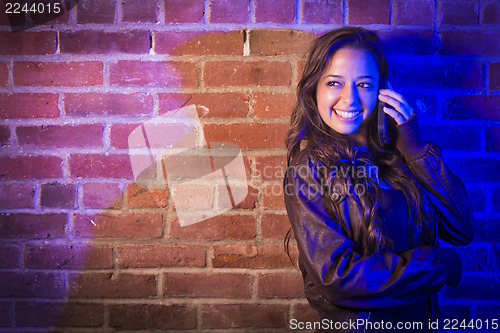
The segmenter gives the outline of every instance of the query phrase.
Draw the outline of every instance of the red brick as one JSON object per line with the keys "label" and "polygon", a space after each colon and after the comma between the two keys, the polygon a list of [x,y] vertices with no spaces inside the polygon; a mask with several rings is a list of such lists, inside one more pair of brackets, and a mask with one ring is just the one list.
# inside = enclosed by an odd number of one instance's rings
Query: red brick
{"label": "red brick", "polygon": [[[447,297],[450,301],[456,299],[474,298],[480,300],[495,300],[500,297],[499,282],[497,279],[492,280],[486,277],[484,273],[482,274],[463,274],[459,287],[455,289],[444,287],[442,295]],[[474,318],[486,318],[497,317],[496,313],[500,310],[500,306],[484,305],[483,306],[476,308],[474,312]],[[448,310],[445,318],[456,318],[456,311]],[[470,310],[466,308],[460,311],[469,319]]]}
{"label": "red brick", "polygon": [[85,207],[92,208],[114,208],[118,209],[122,207],[122,193],[120,189],[119,184],[115,183],[85,183],[83,186],[83,203]]}
{"label": "red brick", "polygon": [[214,61],[205,63],[204,77],[204,81],[207,86],[246,86],[250,85],[263,86],[288,86],[291,82],[291,68],[290,63],[283,62],[263,61],[248,61],[244,62],[238,61]]}
{"label": "red brick", "polygon": [[486,150],[489,151],[500,151],[500,127],[488,127],[486,133]]}
{"label": "red brick", "polygon": [[[181,183],[173,186],[172,195],[174,203],[174,208],[181,210],[196,210],[211,209],[213,205],[213,200],[214,196],[213,191],[213,186],[208,184],[185,184]],[[193,207],[193,203],[196,203],[195,207]]]}
{"label": "red brick", "polygon": [[128,208],[166,208],[168,201],[168,189],[147,189],[139,186],[135,183],[131,183],[133,184],[128,185],[126,192],[126,200]]}
{"label": "red brick", "polygon": [[299,82],[301,78],[304,70],[305,64],[307,62],[303,61],[298,61],[297,64],[297,79]]}
{"label": "red brick", "polygon": [[[194,184],[178,183],[170,186],[172,190],[172,196],[174,204],[174,208],[177,210],[191,211],[202,210],[211,210],[214,205],[214,186],[209,184]],[[186,165],[193,165],[191,162]]]}
{"label": "red brick", "polygon": [[78,31],[62,32],[59,35],[61,53],[86,54],[131,53],[149,53],[149,35],[148,31],[138,31],[138,30],[122,32],[114,32],[87,30]]}
{"label": "red brick", "polygon": [[110,214],[102,213],[100,214],[92,215],[76,214],[74,230],[76,237],[101,238],[157,238],[162,236],[162,218],[160,214],[146,213]]}
{"label": "red brick", "polygon": [[291,318],[295,319],[299,322],[319,322],[321,319],[317,311],[314,309],[308,304],[295,304],[293,307],[293,314]]}
{"label": "red brick", "polygon": [[[213,267],[218,268],[284,268],[293,267],[283,247],[282,242],[275,244],[254,245],[250,244],[228,245],[215,245],[212,260]],[[295,250],[291,252],[292,258],[296,256]]]}
{"label": "red brick", "polygon": [[56,52],[56,33],[53,31],[29,32],[23,31],[14,33],[5,31],[0,33],[0,54],[7,55],[35,55],[52,54]]}
{"label": "red brick", "polygon": [[95,326],[97,327],[102,326],[104,319],[104,305],[99,303],[85,303],[69,302],[65,302],[63,312],[61,316],[60,320],[58,320],[58,326],[71,326],[76,327],[91,326]]}
{"label": "red brick", "polygon": [[33,185],[29,184],[4,183],[0,183],[0,209],[11,208],[32,208],[33,206],[34,192]]}
{"label": "red brick", "polygon": [[[214,189],[212,185],[208,184],[195,184],[181,183],[179,184],[175,184],[171,186],[172,190],[172,195],[175,209],[184,210],[206,209],[210,209],[213,207],[214,195]],[[193,165],[193,163],[187,163],[187,165]]]}
{"label": "red brick", "polygon": [[10,327],[12,324],[13,320],[12,301],[8,300],[10,301],[0,301],[0,327]]}
{"label": "red brick", "polygon": [[267,213],[262,216],[261,223],[261,227],[262,237],[267,238],[271,238],[284,240],[287,232],[291,227],[287,214],[279,214]]}
{"label": "red brick", "polygon": [[0,157],[0,178],[15,179],[29,179],[33,178],[37,179],[58,177],[62,176],[61,162],[62,163],[61,158],[53,156],[18,156],[16,157]]}
{"label": "red brick", "polygon": [[500,102],[500,95],[491,95],[489,96],[455,96],[447,99],[444,104],[442,113],[445,118],[454,119],[473,119],[496,120],[500,120],[500,114],[498,111],[498,106]]}
{"label": "red brick", "polygon": [[204,0],[165,0],[165,23],[195,23],[202,22],[205,10]]}
{"label": "red brick", "polygon": [[255,93],[254,98],[253,109],[254,109],[253,113],[256,117],[263,118],[282,118],[289,117],[291,114],[295,105],[296,100],[296,96],[292,93],[286,94],[264,93]]}
{"label": "red brick", "polygon": [[222,117],[226,118],[235,117],[246,117],[248,113],[248,107],[249,99],[247,95],[242,93],[200,93],[196,94],[178,93],[168,93],[166,94],[159,94],[159,110],[161,114],[180,108],[184,105],[191,105],[193,104],[204,107],[202,109],[198,108],[198,113],[200,117]]}
{"label": "red brick", "polygon": [[[456,247],[458,253],[462,259],[463,266],[462,267],[463,272],[486,272],[492,269],[491,267],[492,261],[489,257],[489,253],[491,253],[491,249],[487,246],[480,246],[468,247]],[[473,195],[478,193],[471,192]],[[483,200],[485,199],[483,196]]]}
{"label": "red brick", "polygon": [[256,22],[263,22],[286,23],[290,23],[294,22],[295,18],[295,9],[293,0],[256,0],[255,5],[255,16]]}
{"label": "red brick", "polygon": [[120,149],[127,149],[129,148],[128,144],[128,140],[129,136],[137,127],[142,124],[137,123],[132,124],[118,124],[112,125],[110,133],[110,143],[112,147]]}
{"label": "red brick", "polygon": [[20,268],[22,257],[22,249],[20,245],[8,244],[0,244],[0,251],[2,254],[2,259],[0,262],[0,268]]}
{"label": "red brick", "polygon": [[500,89],[500,63],[491,63],[489,67],[489,85],[490,89]]}
{"label": "red brick", "polygon": [[14,81],[15,85],[26,86],[71,86],[69,87],[103,85],[103,65],[100,61],[77,62],[33,62],[23,61],[14,63]]}
{"label": "red brick", "polygon": [[488,1],[482,3],[484,3],[483,16],[483,20],[482,24],[500,24],[500,3],[497,2],[499,1],[494,0],[490,0]]}
{"label": "red brick", "polygon": [[188,306],[173,304],[174,305],[156,304],[113,304],[108,306],[110,319],[110,326],[119,329],[161,329],[165,330],[180,329],[195,329],[197,320],[196,317],[196,309]]}
{"label": "red brick", "polygon": [[452,31],[441,32],[442,36],[442,41],[440,53],[444,55],[466,55],[489,56],[495,56],[500,54],[500,43],[492,43],[492,41],[500,39],[500,32],[496,31],[490,31],[478,32],[474,31],[470,32]]}
{"label": "red brick", "polygon": [[300,274],[259,274],[258,279],[258,289],[257,296],[260,298],[305,298],[302,276]]}
{"label": "red brick", "polygon": [[440,89],[461,89],[466,90],[483,88],[484,82],[483,68],[479,63],[457,62],[459,63],[449,62],[441,64],[421,64],[409,63],[402,65],[393,65],[391,70],[394,74],[391,84],[400,88],[403,87],[411,89],[415,87],[425,87],[429,89],[435,88]]}
{"label": "red brick", "polygon": [[64,302],[26,301],[17,301],[15,310],[16,312],[16,326],[25,327],[43,327],[56,326],[91,327],[101,326],[104,321],[104,305],[100,304],[86,303]]}
{"label": "red brick", "polygon": [[27,268],[58,269],[88,269],[113,268],[112,248],[108,246],[100,246],[89,244],[75,243],[69,242],[55,244],[49,243],[32,243],[26,245],[25,261]]}
{"label": "red brick", "polygon": [[130,116],[150,114],[153,109],[153,100],[152,95],[140,93],[125,94],[101,93],[69,93],[65,95],[65,108],[68,115],[77,116],[102,115],[121,115]]}
{"label": "red brick", "polygon": [[286,156],[282,155],[274,155],[270,156],[264,156],[256,158],[255,167],[255,175],[263,180],[282,180],[284,177],[287,169],[286,160]]}
{"label": "red brick", "polygon": [[58,101],[58,94],[33,93],[18,93],[14,94],[0,94],[0,118],[55,118],[59,116]]}
{"label": "red brick", "polygon": [[146,61],[120,60],[116,63],[110,65],[110,80],[111,84],[126,85],[154,86],[169,87],[196,87],[198,84],[198,70],[195,62],[178,62],[168,61],[164,62],[156,61]]}
{"label": "red brick", "polygon": [[59,238],[64,236],[67,220],[67,214],[55,214],[51,213],[47,214],[11,213],[7,214],[0,214],[0,237],[3,238]]}
{"label": "red brick", "polygon": [[164,295],[168,297],[208,297],[231,298],[251,298],[251,276],[246,274],[208,273],[166,273],[164,276]]}
{"label": "red brick", "polygon": [[254,327],[284,327],[288,324],[286,322],[288,309],[287,305],[281,304],[211,304],[202,306],[202,318],[203,328],[221,328]]}
{"label": "red brick", "polygon": [[250,47],[250,53],[253,55],[267,56],[288,55],[298,55],[303,56],[311,46],[312,42],[316,37],[312,34],[307,32],[295,30],[254,30],[249,33]]}
{"label": "red brick", "polygon": [[77,7],[77,24],[94,23],[114,23],[115,19],[115,0],[79,0]]}
{"label": "red brick", "polygon": [[0,63],[0,86],[8,86],[8,69],[7,64],[3,63]]}
{"label": "red brick", "polygon": [[[497,230],[499,223],[498,219],[488,218],[482,218],[478,220],[482,224],[478,226],[475,221],[476,229],[474,238],[480,240],[478,241],[494,242],[496,237],[495,230]],[[500,206],[500,200],[498,199],[499,189],[498,187],[494,187],[491,196],[493,200],[493,206],[497,211]],[[496,258],[494,266],[497,268],[499,264],[498,258],[500,258],[499,248],[497,246],[495,249],[495,256]],[[493,165],[497,170],[499,166],[494,166],[494,162],[485,166],[490,169]],[[490,179],[485,179],[486,181],[495,179],[492,177],[487,177]],[[476,161],[475,167],[478,163]],[[471,169],[475,171],[475,169]]]}
{"label": "red brick", "polygon": [[437,45],[436,39],[433,30],[429,29],[409,30],[411,29],[399,29],[394,31],[381,31],[378,33],[384,45],[384,49],[387,53],[392,55],[399,54],[418,54],[433,55],[436,53]]}
{"label": "red brick", "polygon": [[[473,187],[468,184],[467,187],[467,191],[472,208],[473,211],[480,212],[485,212],[487,203],[486,194],[483,188],[479,187]],[[475,266],[477,272],[481,266]],[[471,264],[474,265],[474,261],[472,261]]]}
{"label": "red brick", "polygon": [[[257,207],[257,203],[259,191],[256,187],[248,186],[248,192],[247,196],[243,199],[241,203],[237,204],[233,209],[246,209],[251,210]],[[221,202],[222,198],[222,193],[227,193],[227,191],[226,186],[219,186],[218,190],[219,196],[218,202]],[[249,173],[246,174],[249,175]]]}
{"label": "red brick", "polygon": [[407,25],[432,25],[434,22],[434,0],[412,0],[414,1],[397,0],[396,7],[396,24]]}
{"label": "red brick", "polygon": [[[500,174],[496,171],[500,169],[500,161],[497,159],[484,157],[480,158],[474,158],[466,156],[463,156],[459,158],[447,158],[446,165],[461,179],[467,179],[467,183],[491,181],[500,181]],[[497,236],[491,233],[496,230],[492,224],[500,222],[498,219],[490,218],[484,218],[484,223],[491,224],[482,226],[477,223],[475,224],[478,228],[483,230],[476,233],[478,235],[477,239],[482,240],[493,241],[493,238]]]}
{"label": "red brick", "polygon": [[106,273],[82,273],[80,274],[74,273],[69,275],[69,287],[68,296],[77,298],[148,298],[156,296],[156,279],[155,275],[147,275],[149,274],[140,275],[125,273],[112,274]]}
{"label": "red brick", "polygon": [[303,4],[303,23],[312,23],[335,24],[342,24],[343,20],[342,7],[342,2],[333,0],[327,1],[305,0]]}
{"label": "red brick", "polygon": [[371,24],[390,24],[390,0],[375,0],[368,2],[364,0],[348,0],[348,10],[349,16],[348,18],[349,24],[360,24],[364,25]]}
{"label": "red brick", "polygon": [[98,178],[126,178],[131,179],[133,176],[129,158],[129,156],[125,154],[111,154],[107,155],[93,154],[71,154],[70,165],[71,175],[75,177]]}
{"label": "red brick", "polygon": [[[201,209],[238,208],[253,209],[258,192],[254,189],[248,189],[245,183],[236,184],[234,182],[229,190],[226,184],[222,182],[222,176],[220,167],[224,164],[227,168],[229,164],[229,169],[225,168],[229,176],[241,181],[245,179],[250,180],[249,163],[246,157],[243,157],[243,165],[236,165],[232,162],[242,158],[234,157],[237,152],[233,150],[228,152],[234,155],[223,158],[213,158],[211,162],[214,162],[218,169],[213,174],[210,165],[208,155],[205,160],[201,159],[201,155],[197,156],[177,155],[176,159],[170,157],[166,169],[170,177],[176,178],[185,177],[189,178],[191,182],[176,181],[172,182],[169,187],[171,191],[174,204],[176,209],[187,210],[192,211]],[[201,177],[209,182],[204,184],[196,181],[197,177]],[[221,149],[229,146],[223,143],[218,152],[222,152]],[[210,146],[213,155],[214,150],[214,146],[212,142]],[[233,200],[227,195],[232,191]],[[246,198],[249,191],[251,198]],[[214,201],[214,197],[218,198],[217,202]]]}
{"label": "red brick", "polygon": [[236,144],[242,149],[273,148],[284,148],[285,144],[284,141],[290,124],[265,124],[252,123],[248,124],[229,124],[225,125],[217,124],[208,124],[203,127],[207,142],[232,142]]}
{"label": "red brick", "polygon": [[119,256],[119,268],[139,267],[141,268],[152,267],[206,267],[206,248],[196,245],[183,245],[139,244],[131,244],[129,245],[121,245],[118,250]]}
{"label": "red brick", "polygon": [[60,273],[52,273],[28,271],[24,271],[20,272],[3,272],[0,275],[0,285],[3,285],[0,289],[0,297],[5,298],[9,297],[24,298],[28,297],[51,298],[60,298],[64,296],[65,292],[65,281],[64,274]]}
{"label": "red brick", "polygon": [[255,237],[255,229],[256,221],[254,215],[219,215],[195,224],[190,225],[185,227],[181,227],[177,219],[172,223],[170,232],[171,236],[178,238],[212,239],[251,239]]}
{"label": "red brick", "polygon": [[264,186],[263,191],[262,200],[262,204],[265,208],[276,209],[285,209],[284,198],[283,194],[284,190],[283,191],[283,186],[280,182],[280,184],[268,184]]}
{"label": "red brick", "polygon": [[138,23],[142,22],[147,23],[145,22],[158,23],[159,21],[159,2],[156,0],[144,0],[139,2],[134,0],[122,0],[122,22],[134,22]]}
{"label": "red brick", "polygon": [[104,129],[103,124],[81,124],[79,125],[49,125],[22,127],[16,127],[16,133],[18,138],[18,142],[20,146],[28,148],[52,148],[75,147],[102,147],[102,133]]}
{"label": "red brick", "polygon": [[221,32],[182,32],[158,31],[154,33],[154,52],[157,54],[168,54],[180,56],[187,55],[243,55],[243,32],[241,31]]}
{"label": "red brick", "polygon": [[4,146],[9,145],[10,141],[10,135],[11,137],[10,128],[7,126],[0,126],[0,147]]}
{"label": "red brick", "polygon": [[41,187],[41,196],[40,203],[42,207],[58,208],[65,209],[76,209],[76,184],[66,184],[50,183],[48,184],[43,184]]}
{"label": "red brick", "polygon": [[211,11],[210,14],[210,23],[245,23],[249,22],[250,17],[249,0],[213,0],[210,4]]}
{"label": "red brick", "polygon": [[479,10],[479,5],[477,0],[443,0],[440,4],[440,13],[439,18],[441,24],[463,25],[472,24],[478,24],[479,18],[478,12]]}

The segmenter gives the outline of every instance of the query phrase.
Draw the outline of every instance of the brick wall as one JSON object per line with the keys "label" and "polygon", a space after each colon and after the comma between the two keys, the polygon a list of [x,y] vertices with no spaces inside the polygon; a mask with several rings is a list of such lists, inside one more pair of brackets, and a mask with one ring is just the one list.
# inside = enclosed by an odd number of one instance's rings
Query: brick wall
{"label": "brick wall", "polygon": [[[305,50],[314,36],[343,25],[362,25],[380,31],[389,55],[392,85],[417,107],[424,137],[442,145],[447,165],[465,182],[473,205],[477,231],[474,243],[460,250],[464,263],[463,281],[457,289],[444,288],[441,294],[442,313],[451,318],[493,318],[500,313],[500,253],[498,244],[499,216],[500,85],[499,2],[487,0],[338,0],[121,0],[81,0],[73,10],[57,19],[20,32],[12,33],[5,15],[0,17],[0,144],[0,330],[12,332],[45,331],[56,325],[59,331],[170,330],[197,331],[286,331],[289,319],[316,319],[304,298],[301,277],[283,252],[283,238],[289,227],[280,190],[285,158],[284,140]],[[135,184],[127,151],[127,137],[136,126],[187,103],[204,106],[200,114],[207,141],[233,141],[243,150],[250,194],[234,209],[209,220],[181,228],[173,206],[172,195],[165,189],[145,189]],[[30,17],[17,17],[16,24],[30,23]],[[292,243],[292,257],[297,257]]]}

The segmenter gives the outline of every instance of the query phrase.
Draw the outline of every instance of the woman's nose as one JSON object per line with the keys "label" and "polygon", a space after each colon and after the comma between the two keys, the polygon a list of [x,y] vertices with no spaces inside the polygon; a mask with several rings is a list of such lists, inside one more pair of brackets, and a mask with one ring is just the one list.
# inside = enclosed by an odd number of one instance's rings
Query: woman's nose
{"label": "woman's nose", "polygon": [[344,105],[350,105],[354,104],[358,97],[357,91],[354,86],[354,85],[347,83],[345,83],[340,92],[340,98]]}

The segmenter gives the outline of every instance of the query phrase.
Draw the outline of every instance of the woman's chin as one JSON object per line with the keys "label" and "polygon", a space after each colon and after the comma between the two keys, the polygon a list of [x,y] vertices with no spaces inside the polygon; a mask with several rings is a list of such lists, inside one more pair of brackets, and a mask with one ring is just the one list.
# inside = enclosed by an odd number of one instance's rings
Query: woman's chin
{"label": "woman's chin", "polygon": [[338,133],[344,135],[350,135],[356,133],[359,128],[359,124],[353,124],[353,126],[344,126],[338,127],[340,126],[330,127]]}

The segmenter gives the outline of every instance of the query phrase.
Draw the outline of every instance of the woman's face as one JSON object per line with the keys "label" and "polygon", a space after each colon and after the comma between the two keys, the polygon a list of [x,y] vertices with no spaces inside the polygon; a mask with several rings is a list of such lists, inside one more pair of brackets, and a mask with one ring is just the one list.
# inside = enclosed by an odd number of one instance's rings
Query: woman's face
{"label": "woman's face", "polygon": [[372,54],[367,50],[348,48],[341,48],[335,52],[327,69],[318,82],[316,94],[318,109],[321,117],[328,126],[340,134],[350,135],[356,141],[366,143],[366,122],[362,121],[369,116],[377,103],[379,75],[378,66]]}

